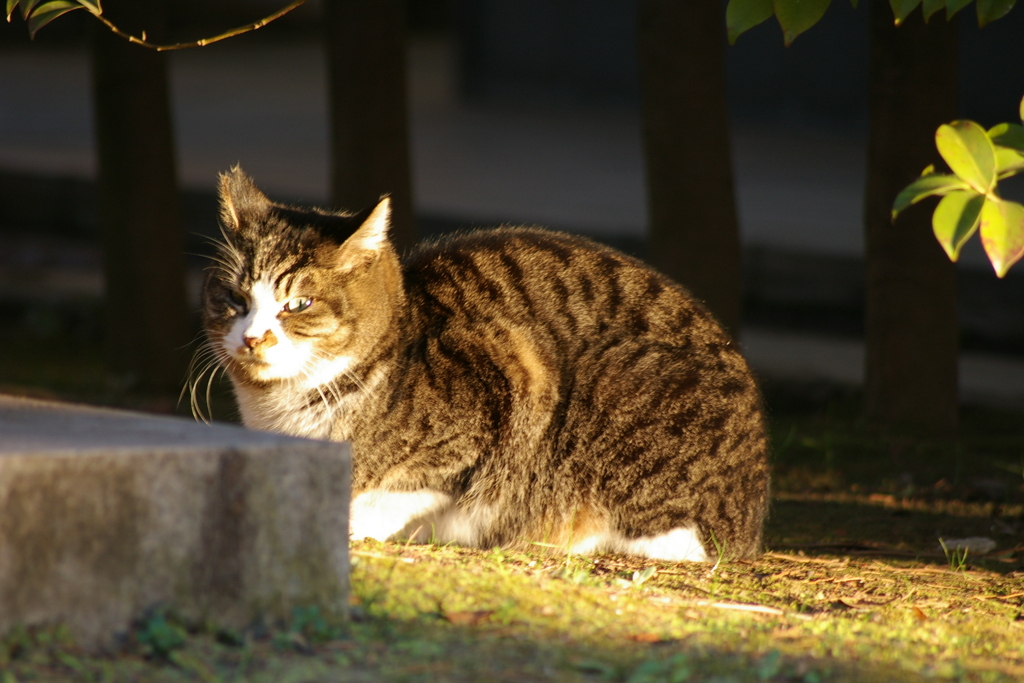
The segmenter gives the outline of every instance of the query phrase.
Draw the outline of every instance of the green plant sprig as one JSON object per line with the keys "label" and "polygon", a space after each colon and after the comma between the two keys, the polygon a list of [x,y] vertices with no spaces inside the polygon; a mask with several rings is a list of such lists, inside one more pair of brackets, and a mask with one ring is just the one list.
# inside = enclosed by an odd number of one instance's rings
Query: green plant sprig
{"label": "green plant sprig", "polygon": [[951,548],[947,546],[944,539],[940,538],[939,541],[941,547],[949,564],[950,571],[963,573],[968,569],[967,561],[969,549],[965,547],[958,546]]}
{"label": "green plant sprig", "polygon": [[[934,166],[928,166],[917,179],[898,194],[892,208],[893,221],[904,209],[928,197],[942,196],[933,214],[932,222],[935,235],[951,260],[957,261],[963,246],[975,232],[979,232],[982,245],[998,277],[1002,278],[1013,264],[1024,255],[1024,205],[1001,198],[998,193],[998,182],[1024,171],[1024,125],[1003,122],[987,131],[973,121],[959,120],[940,126],[936,133],[936,147],[952,172],[948,174],[936,173]],[[1024,122],[1024,98],[1020,106],[1020,116]]]}

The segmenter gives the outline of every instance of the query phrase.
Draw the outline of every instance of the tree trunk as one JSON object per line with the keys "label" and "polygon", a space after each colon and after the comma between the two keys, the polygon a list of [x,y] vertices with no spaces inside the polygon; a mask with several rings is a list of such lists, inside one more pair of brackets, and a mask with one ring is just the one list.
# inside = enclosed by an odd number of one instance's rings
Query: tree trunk
{"label": "tree trunk", "polygon": [[680,2],[676,0],[640,0],[638,20],[638,44],[643,110],[643,127],[649,215],[649,251],[652,264],[691,290],[734,335],[739,331],[742,303],[741,251],[733,185],[724,65],[725,23],[723,6],[717,2]]}
{"label": "tree trunk", "polygon": [[936,17],[926,27],[917,11],[901,27],[895,27],[888,0],[876,0],[871,7],[870,130],[865,206],[867,274],[865,400],[868,417],[889,428],[912,428],[944,433],[955,431],[957,419],[957,360],[958,344],[955,269],[932,234],[930,217],[934,204],[908,209],[894,226],[889,214],[896,194],[918,176],[925,166],[938,160],[933,137],[938,126],[955,118],[957,57],[955,24]]}
{"label": "tree trunk", "polygon": [[[128,43],[97,24],[93,45],[93,89],[98,150],[99,196],[104,254],[106,319],[105,343],[108,368],[133,386],[150,390],[168,390],[180,387],[185,378],[192,330],[186,295],[182,229],[165,55]],[[138,35],[144,29],[151,38],[159,40],[165,17],[164,0],[109,1],[104,3],[105,13],[119,26]]]}
{"label": "tree trunk", "polygon": [[392,238],[401,251],[415,244],[417,238],[412,202],[406,84],[405,19],[403,0],[325,0],[324,13],[329,72],[329,94],[331,125],[331,202],[338,207],[356,210],[375,204],[385,193],[392,198]]}

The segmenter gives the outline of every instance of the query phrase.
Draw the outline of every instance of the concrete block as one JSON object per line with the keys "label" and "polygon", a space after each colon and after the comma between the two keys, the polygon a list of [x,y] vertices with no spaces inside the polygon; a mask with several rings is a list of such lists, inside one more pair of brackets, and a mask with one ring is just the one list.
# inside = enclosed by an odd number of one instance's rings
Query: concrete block
{"label": "concrete block", "polygon": [[315,604],[330,613],[344,614],[347,604],[350,446],[251,431],[228,425],[204,425],[188,420],[0,396],[0,635],[16,625],[66,624],[81,645],[91,648],[108,647],[148,608],[169,604],[186,617],[241,629],[258,617],[287,618],[293,607]]}

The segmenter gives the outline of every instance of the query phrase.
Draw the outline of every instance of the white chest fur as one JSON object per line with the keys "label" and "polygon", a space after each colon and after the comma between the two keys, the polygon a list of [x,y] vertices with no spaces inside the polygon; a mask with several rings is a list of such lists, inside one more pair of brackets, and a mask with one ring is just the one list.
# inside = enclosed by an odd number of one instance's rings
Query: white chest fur
{"label": "white chest fur", "polygon": [[323,401],[310,401],[306,398],[309,393],[298,388],[273,390],[252,387],[242,384],[236,384],[235,391],[243,423],[251,429],[276,432],[294,436],[318,439],[329,439],[335,422],[336,409]]}

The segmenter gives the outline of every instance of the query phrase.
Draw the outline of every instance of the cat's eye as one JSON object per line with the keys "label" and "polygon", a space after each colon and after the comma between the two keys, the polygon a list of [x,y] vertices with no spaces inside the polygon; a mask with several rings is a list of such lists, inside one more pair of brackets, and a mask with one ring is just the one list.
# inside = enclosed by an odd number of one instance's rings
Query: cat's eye
{"label": "cat's eye", "polygon": [[297,313],[308,309],[312,303],[312,299],[304,297],[296,297],[285,303],[283,310],[288,313]]}
{"label": "cat's eye", "polygon": [[244,310],[248,307],[248,302],[245,296],[237,290],[228,288],[227,291],[227,299],[232,306],[240,310]]}

